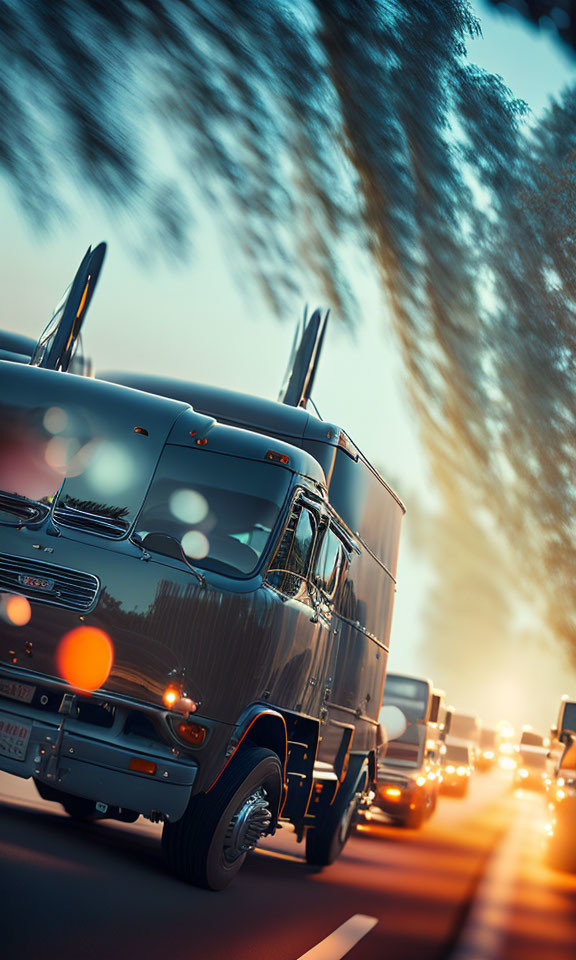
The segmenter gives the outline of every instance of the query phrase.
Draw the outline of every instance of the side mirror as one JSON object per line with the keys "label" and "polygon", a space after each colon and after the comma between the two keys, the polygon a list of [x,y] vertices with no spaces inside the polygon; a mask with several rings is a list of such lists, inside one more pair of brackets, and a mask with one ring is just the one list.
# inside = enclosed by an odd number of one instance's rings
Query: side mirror
{"label": "side mirror", "polygon": [[142,546],[151,551],[157,553],[177,559],[182,560],[182,548],[180,542],[172,536],[161,532],[150,532],[140,541]]}
{"label": "side mirror", "polygon": [[380,724],[385,728],[388,741],[397,739],[403,735],[407,728],[408,724],[406,717],[400,709],[393,705],[386,705],[381,708],[378,719]]}

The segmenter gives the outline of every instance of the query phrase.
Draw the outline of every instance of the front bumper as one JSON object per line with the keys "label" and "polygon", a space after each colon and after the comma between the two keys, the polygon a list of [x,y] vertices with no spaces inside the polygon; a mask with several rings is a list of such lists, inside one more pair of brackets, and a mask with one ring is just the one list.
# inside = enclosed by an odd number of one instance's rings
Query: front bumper
{"label": "front bumper", "polygon": [[514,776],[513,783],[515,789],[521,789],[532,790],[540,792],[545,790],[545,780],[541,773],[535,774],[530,774],[526,777],[521,777],[517,771]]}
{"label": "front bumper", "polygon": [[389,781],[383,782],[378,780],[374,803],[381,811],[391,817],[403,817],[424,803],[424,793],[416,787]]}
{"label": "front bumper", "polygon": [[[176,820],[181,817],[189,801],[198,769],[198,764],[186,757],[177,758],[170,745],[125,732],[118,722],[108,728],[94,727],[68,716],[40,711],[31,705],[0,697],[0,718],[9,730],[16,726],[29,732],[23,758],[0,754],[0,770],[27,779],[31,777],[65,793],[136,812],[152,819]],[[149,772],[130,769],[130,762],[137,766],[148,765]]]}
{"label": "front bumper", "polygon": [[442,775],[441,791],[445,793],[463,794],[467,792],[469,786],[470,776],[466,775],[448,774],[445,771]]}

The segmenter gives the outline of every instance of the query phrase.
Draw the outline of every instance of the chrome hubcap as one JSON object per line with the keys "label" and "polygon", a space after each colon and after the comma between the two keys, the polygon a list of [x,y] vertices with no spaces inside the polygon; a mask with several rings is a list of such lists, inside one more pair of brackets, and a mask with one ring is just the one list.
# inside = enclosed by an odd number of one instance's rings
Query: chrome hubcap
{"label": "chrome hubcap", "polygon": [[224,858],[228,863],[232,863],[240,857],[254,848],[259,840],[267,831],[271,822],[271,814],[265,790],[261,787],[245,799],[230,821],[224,840]]}

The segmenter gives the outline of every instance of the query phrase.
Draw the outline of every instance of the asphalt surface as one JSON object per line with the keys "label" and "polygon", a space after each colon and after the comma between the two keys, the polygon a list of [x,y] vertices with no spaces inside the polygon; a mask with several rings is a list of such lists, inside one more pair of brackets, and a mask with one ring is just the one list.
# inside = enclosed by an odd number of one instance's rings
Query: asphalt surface
{"label": "asphalt surface", "polygon": [[82,824],[71,821],[57,805],[41,801],[31,783],[0,774],[0,955],[3,960],[36,958],[66,960],[149,960],[301,960],[334,960],[343,955],[352,960],[574,960],[576,953],[576,877],[547,869],[542,850],[546,809],[540,795],[513,795],[504,774],[475,775],[468,799],[442,798],[435,816],[418,832],[373,821],[363,826],[333,866],[320,870],[308,867],[291,831],[284,829],[250,856],[234,884],[219,894],[188,887],[164,873],[159,846],[160,828],[147,822]]}

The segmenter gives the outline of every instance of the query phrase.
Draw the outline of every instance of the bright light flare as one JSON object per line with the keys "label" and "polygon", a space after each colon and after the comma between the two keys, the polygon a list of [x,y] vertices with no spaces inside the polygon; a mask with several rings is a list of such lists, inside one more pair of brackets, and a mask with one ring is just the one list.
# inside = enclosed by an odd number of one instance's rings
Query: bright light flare
{"label": "bright light flare", "polygon": [[181,690],[178,686],[170,684],[165,690],[163,696],[163,701],[165,706],[170,709],[174,706],[179,699],[181,695]]}
{"label": "bright light flare", "polygon": [[499,760],[499,765],[502,770],[513,771],[516,767],[516,763],[513,757],[507,756],[502,756]]}
{"label": "bright light flare", "polygon": [[96,496],[100,499],[120,494],[129,489],[136,480],[137,474],[137,464],[126,449],[118,443],[106,440],[102,440],[91,450],[92,456],[85,469],[86,480]]}
{"label": "bright light flare", "polygon": [[28,624],[31,618],[32,614],[30,603],[24,596],[12,595],[3,597],[0,607],[0,613],[5,620],[14,626],[22,627]]}
{"label": "bright light flare", "polygon": [[210,547],[207,537],[199,531],[190,530],[182,538],[181,544],[184,551],[187,556],[194,559],[202,559],[208,555]]}
{"label": "bright light flare", "polygon": [[114,650],[110,637],[102,629],[86,626],[81,626],[69,631],[61,640],[56,653],[57,668],[60,675],[74,687],[91,691],[100,688],[108,678],[113,664]]}
{"label": "bright light flare", "polygon": [[181,488],[173,493],[170,498],[170,510],[175,517],[185,523],[190,524],[198,524],[205,520],[209,512],[209,507],[205,498],[199,493],[191,489]]}
{"label": "bright light flare", "polygon": [[63,409],[55,406],[48,409],[44,415],[43,421],[43,425],[47,432],[54,434],[62,433],[66,428],[68,424],[68,413]]}
{"label": "bright light flare", "polygon": [[401,797],[402,793],[401,789],[392,787],[390,787],[385,789],[385,796],[392,799],[396,799]]}

